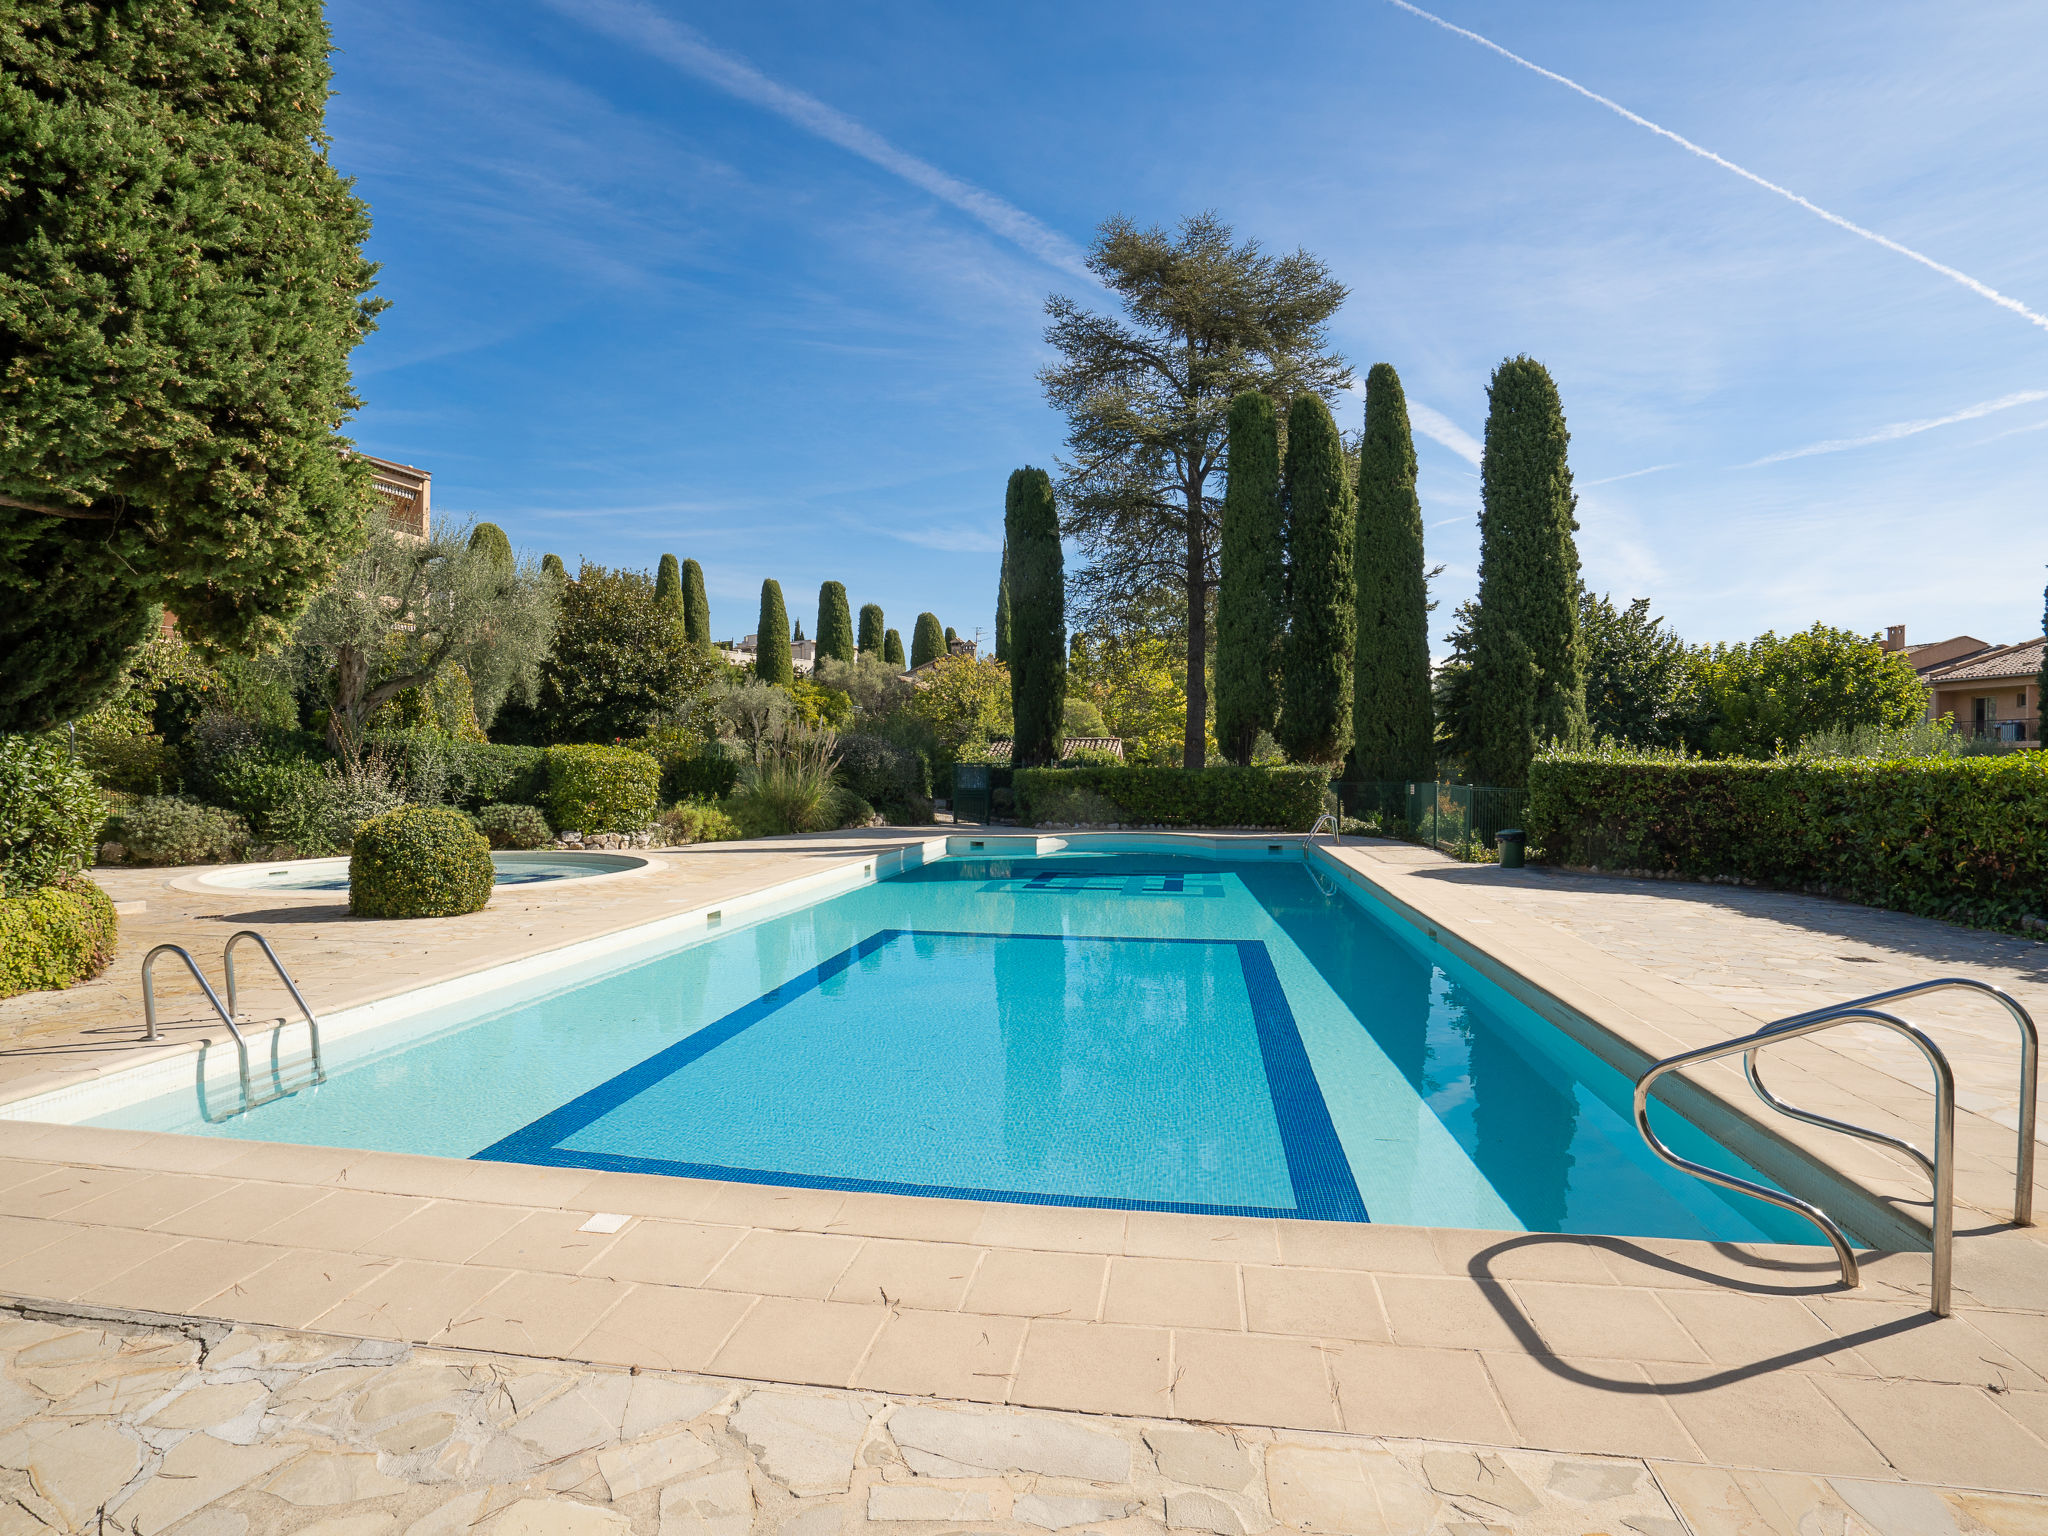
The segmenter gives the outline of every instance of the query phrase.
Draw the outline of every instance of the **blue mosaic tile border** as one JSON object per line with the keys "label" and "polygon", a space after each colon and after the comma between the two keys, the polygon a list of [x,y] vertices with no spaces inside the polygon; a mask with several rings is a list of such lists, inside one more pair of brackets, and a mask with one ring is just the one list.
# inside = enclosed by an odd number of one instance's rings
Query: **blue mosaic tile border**
{"label": "blue mosaic tile border", "polygon": [[[767,1185],[959,1198],[1021,1204],[1361,1222],[1369,1220],[1279,979],[1263,941],[969,932],[922,929],[882,929],[473,1155],[473,1159],[726,1180]],[[1068,944],[1143,942],[1215,945],[1236,949],[1243,971],[1268,1088],[1295,1199],[1292,1209],[1186,1203],[827,1177],[568,1149],[561,1144],[609,1112],[892,942],[919,936],[1038,940]]]}

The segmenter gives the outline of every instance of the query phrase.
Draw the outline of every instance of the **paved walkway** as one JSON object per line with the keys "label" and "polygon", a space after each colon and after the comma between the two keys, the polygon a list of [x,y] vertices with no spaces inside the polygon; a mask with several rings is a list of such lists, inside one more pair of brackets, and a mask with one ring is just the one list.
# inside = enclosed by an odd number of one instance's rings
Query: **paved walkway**
{"label": "paved walkway", "polygon": [[[1454,1443],[1655,1465],[1655,1486],[1696,1530],[1949,1530],[1871,1520],[1844,1490],[1864,1483],[2048,1494],[2048,1254],[2033,1231],[2000,1230],[2012,1134],[1990,1115],[1965,1114],[1959,1163],[1968,1237],[1959,1252],[1957,1316],[1935,1322],[1924,1313],[1927,1255],[1873,1255],[1864,1286],[1844,1294],[1823,1250],[1459,1232],[909,1200],[0,1121],[0,1292],[48,1309],[92,1307],[744,1382],[1239,1428],[1248,1442],[1323,1444],[1436,1501],[1454,1495],[1418,1450],[1356,1439]],[[1371,898],[1403,905],[1446,949],[1545,992],[1549,1014],[1618,1057],[1653,1054],[1748,1028],[1742,1007],[1647,964],[1655,923],[1690,920],[1694,892],[1453,865],[1391,845],[1347,849],[1341,856]],[[845,837],[672,855],[658,874],[434,924],[355,924],[330,911],[285,932],[285,956],[324,1010],[868,854],[885,840]],[[136,1056],[130,987],[135,946],[160,934],[214,933],[249,920],[224,894],[165,891],[160,872],[145,934],[131,928],[119,974],[47,1003],[0,1005],[23,1032],[0,1060],[0,1097]],[[1787,1093],[1847,1097],[1861,1115],[1916,1127],[1927,1094],[1850,1039],[1786,1061]],[[1305,1530],[1545,1528],[1536,1512],[1471,1515],[1374,1491],[1383,1517],[1282,1514],[1283,1495],[1268,1483],[1238,1527],[1270,1517]],[[1925,1216],[1924,1182],[1873,1148],[1793,1126],[1785,1146],[1877,1192],[1904,1227]],[[1969,964],[1976,935],[1923,923],[1915,946],[1862,945],[1896,968]],[[2048,1529],[2038,1509],[1944,1497],[1942,1518],[1998,1530]],[[1556,1527],[1665,1533],[1669,1511],[1573,1513]],[[1839,944],[1820,917],[1805,925],[1742,907],[1772,943]],[[1732,1114],[1752,1103],[1734,1071],[1701,1074],[1704,1102]],[[1767,1509],[1748,1527],[1697,1518],[1686,1498]],[[1538,1499],[1554,1486],[1545,1458],[1503,1462]],[[909,1505],[958,1526],[983,1504]],[[1600,925],[1646,949],[1641,960],[1602,946]],[[1028,1521],[991,1486],[987,1520]],[[627,1218],[614,1232],[584,1232],[595,1213]],[[587,1474],[551,1493],[594,1498]],[[778,1525],[795,1506],[761,1505],[758,1519]]]}

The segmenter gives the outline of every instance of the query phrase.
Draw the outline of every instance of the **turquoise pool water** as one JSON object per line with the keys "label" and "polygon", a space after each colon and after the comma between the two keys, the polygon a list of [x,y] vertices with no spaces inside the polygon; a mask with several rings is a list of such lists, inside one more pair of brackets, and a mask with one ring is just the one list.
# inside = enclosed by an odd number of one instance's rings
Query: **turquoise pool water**
{"label": "turquoise pool water", "polygon": [[[1146,853],[941,861],[792,912],[575,977],[544,993],[499,998],[331,1043],[327,1083],[214,1124],[194,1089],[132,1105],[93,1124],[796,1185],[1051,1203],[1502,1229],[1810,1242],[1798,1219],[1687,1178],[1655,1160],[1633,1131],[1627,1081],[1569,1038],[1405,928],[1317,881],[1291,851],[1264,864]],[[1759,1177],[1685,1121],[1664,1113],[1658,1127],[1686,1155]]]}
{"label": "turquoise pool water", "polygon": [[[493,853],[494,883],[503,886],[577,880],[641,867],[647,860],[630,855],[595,853],[556,853],[545,851],[502,851]],[[213,873],[201,882],[219,889],[315,891],[347,891],[349,887],[349,861],[346,857],[288,862],[281,865],[254,865]]]}

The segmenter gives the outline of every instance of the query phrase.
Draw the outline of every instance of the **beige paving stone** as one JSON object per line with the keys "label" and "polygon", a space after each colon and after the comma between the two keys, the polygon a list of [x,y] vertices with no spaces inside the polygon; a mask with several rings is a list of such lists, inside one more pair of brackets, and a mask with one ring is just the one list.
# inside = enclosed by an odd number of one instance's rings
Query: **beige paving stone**
{"label": "beige paving stone", "polygon": [[1113,1258],[1103,1308],[1104,1321],[1159,1326],[1236,1330],[1243,1328],[1237,1269],[1233,1264],[1175,1259]]}
{"label": "beige paving stone", "polygon": [[1812,1369],[1869,1369],[1853,1350],[1842,1344],[1798,1298],[1753,1296],[1729,1291],[1683,1291],[1658,1292],[1660,1302],[1717,1365]]}
{"label": "beige paving stone", "polygon": [[890,1314],[857,1372],[854,1384],[879,1391],[990,1402],[1001,1402],[1007,1397],[1027,1322],[1020,1318],[904,1309]]}
{"label": "beige paving stone", "polygon": [[249,1235],[260,1241],[286,1246],[312,1247],[329,1251],[362,1251],[371,1241],[423,1207],[424,1202],[414,1198],[355,1191],[337,1190]]}
{"label": "beige paving stone", "polygon": [[470,1159],[463,1164],[466,1171],[450,1192],[461,1198],[551,1209],[570,1207],[587,1217],[593,1208],[584,1197],[598,1175],[594,1170],[533,1165],[525,1163]]}
{"label": "beige paving stone", "polygon": [[390,1268],[390,1261],[371,1257],[291,1249],[281,1254],[272,1263],[231,1284],[193,1308],[199,1315],[288,1327],[303,1327]]}
{"label": "beige paving stone", "polygon": [[118,1276],[155,1261],[177,1245],[177,1239],[158,1234],[113,1227],[91,1227],[48,1246],[38,1247],[24,1256],[0,1266],[0,1293],[68,1301],[103,1277]]}
{"label": "beige paving stone", "polygon": [[564,1498],[530,1498],[521,1500],[475,1526],[481,1536],[628,1536],[632,1525],[626,1516],[616,1511]]}
{"label": "beige paving stone", "polygon": [[839,1191],[792,1188],[725,1182],[713,1186],[698,1218],[708,1223],[816,1233],[829,1231],[846,1197]]}
{"label": "beige paving stone", "polygon": [[1377,1345],[1332,1343],[1325,1356],[1345,1428],[1354,1433],[1502,1444],[1517,1443],[1498,1395],[1476,1352]]}
{"label": "beige paving stone", "polygon": [[695,1221],[719,1185],[710,1181],[660,1175],[636,1174],[604,1171],[597,1174],[583,1192],[582,1201],[596,1209],[662,1220]]}
{"label": "beige paving stone", "polygon": [[9,1262],[24,1258],[38,1249],[56,1242],[83,1229],[72,1224],[32,1218],[0,1216],[0,1253],[9,1256]]}
{"label": "beige paving stone", "polygon": [[1275,1264],[1279,1259],[1279,1222],[1266,1218],[1192,1216],[1143,1210],[1127,1212],[1123,1253],[1134,1256]]}
{"label": "beige paving stone", "polygon": [[976,1313],[1092,1320],[1098,1316],[1109,1261],[1103,1256],[997,1248],[986,1253],[961,1304],[964,1310]]}
{"label": "beige paving stone", "polygon": [[131,1480],[142,1464],[142,1446],[133,1438],[110,1425],[86,1424],[65,1428],[37,1444],[27,1460],[27,1471],[35,1492],[59,1513],[69,1529],[79,1527]]}
{"label": "beige paving stone", "polygon": [[61,1166],[0,1192],[0,1214],[47,1219],[59,1217],[102,1197],[138,1185],[150,1176],[139,1171]]}
{"label": "beige paving stone", "polygon": [[1305,1340],[1260,1335],[1211,1333],[1176,1329],[1173,1336],[1172,1399],[1177,1416],[1214,1422],[1236,1422],[1292,1428],[1337,1430],[1342,1427],[1321,1344]]}
{"label": "beige paving stone", "polygon": [[456,1494],[417,1518],[404,1529],[403,1536],[453,1536],[471,1526],[482,1513],[491,1494],[490,1489],[475,1489]]}
{"label": "beige paving stone", "polygon": [[728,1419],[730,1427],[755,1451],[767,1473],[798,1496],[846,1492],[850,1486],[857,1450],[868,1429],[868,1413],[856,1402],[846,1397],[761,1389],[744,1396]]}
{"label": "beige paving stone", "polygon": [[659,1507],[659,1536],[747,1536],[752,1524],[755,1503],[753,1491],[746,1473],[739,1469],[726,1469],[674,1484],[662,1490]]}
{"label": "beige paving stone", "polygon": [[68,1418],[103,1416],[125,1416],[137,1414],[193,1380],[192,1372],[180,1362],[151,1369],[129,1370],[93,1381],[57,1404],[57,1411]]}
{"label": "beige paving stone", "polygon": [[642,1219],[630,1224],[609,1247],[590,1262],[586,1272],[619,1279],[668,1286],[700,1287],[708,1275],[745,1235],[743,1228],[718,1227],[675,1221]]}
{"label": "beige paving stone", "polygon": [[466,1348],[555,1357],[565,1357],[579,1341],[591,1333],[629,1289],[621,1283],[603,1278],[516,1272],[474,1304],[439,1336],[437,1341]]}
{"label": "beige paving stone", "polygon": [[183,1236],[243,1240],[324,1198],[325,1190],[316,1187],[241,1181],[222,1193],[167,1215],[154,1224],[154,1230]]}
{"label": "beige paving stone", "polygon": [[831,1299],[852,1302],[880,1301],[884,1304],[935,1311],[951,1311],[959,1306],[973,1278],[983,1250],[959,1244],[870,1239],[840,1276],[830,1294]]}
{"label": "beige paving stone", "polygon": [[712,1409],[731,1395],[731,1388],[724,1382],[679,1379],[671,1376],[644,1373],[633,1377],[619,1433],[625,1440],[637,1439],[654,1431],[687,1422]]}
{"label": "beige paving stone", "polygon": [[1278,1444],[1267,1453],[1267,1479],[1274,1515],[1286,1527],[1333,1536],[1420,1536],[1430,1530],[1442,1504],[1425,1482],[1388,1451],[1363,1449],[1327,1449]]}
{"label": "beige paving stone", "polygon": [[1510,1443],[1534,1448],[1699,1461],[1705,1458],[1667,1405],[1652,1389],[1641,1368],[1624,1361],[1579,1361],[1487,1351],[1482,1358],[1516,1431]]}
{"label": "beige paving stone", "polygon": [[1253,1333],[1296,1334],[1352,1341],[1385,1342],[1390,1335],[1372,1275],[1340,1270],[1285,1268],[1247,1265],[1241,1270],[1247,1326]]}
{"label": "beige paving stone", "polygon": [[293,1536],[382,1536],[396,1526],[394,1515],[381,1512],[366,1513],[330,1516],[300,1527]]}
{"label": "beige paving stone", "polygon": [[1660,1394],[1708,1461],[1759,1468],[1884,1477],[1891,1469],[1870,1442],[1821,1391],[1813,1374],[1777,1371],[1727,1380],[1716,1374],[1705,1379],[1713,1384],[1700,1389],[1698,1368],[1650,1363],[1642,1367],[1661,1390]]}
{"label": "beige paving stone", "polygon": [[476,1253],[468,1262],[486,1266],[574,1275],[582,1272],[618,1239],[614,1235],[589,1233],[579,1230],[589,1217],[585,1211],[534,1211],[514,1228]]}
{"label": "beige paving stone", "polygon": [[293,1461],[263,1484],[264,1491],[300,1507],[320,1507],[354,1503],[408,1490],[411,1484],[378,1471],[376,1454],[311,1451]]}
{"label": "beige paving stone", "polygon": [[1605,1284],[1600,1286],[1521,1280],[1506,1289],[1519,1302],[1550,1350],[1556,1354],[1651,1361],[1707,1362],[1708,1356],[1669,1312],[1655,1293]]}
{"label": "beige paving stone", "polygon": [[2048,1446],[2002,1410],[1997,1397],[1979,1388],[1965,1385],[1860,1378],[1837,1374],[1813,1379],[1895,1468],[1912,1480],[2027,1493],[2048,1493]]}
{"label": "beige paving stone", "polygon": [[1543,1502],[1498,1454],[1460,1450],[1440,1449],[1425,1451],[1420,1458],[1424,1479],[1438,1495],[1463,1501],[1479,1501],[1493,1506],[1511,1516],[1527,1516],[1540,1510]]}
{"label": "beige paving stone", "polygon": [[573,1346],[579,1358],[624,1365],[642,1365],[671,1370],[704,1370],[758,1298],[735,1293],[691,1290],[662,1286],[634,1285],[622,1300]]}
{"label": "beige paving stone", "polygon": [[611,1444],[617,1438],[630,1384],[613,1373],[585,1376],[567,1391],[541,1404],[516,1422],[508,1433],[528,1446],[543,1463],[553,1463]]}
{"label": "beige paving stone", "polygon": [[889,1313],[887,1308],[766,1295],[747,1313],[707,1367],[712,1373],[761,1380],[846,1386]]}
{"label": "beige paving stone", "polygon": [[136,1308],[175,1314],[196,1311],[202,1302],[275,1262],[281,1255],[277,1249],[252,1244],[206,1239],[185,1239],[151,1260],[147,1265],[102,1278],[72,1299],[94,1305]]}
{"label": "beige paving stone", "polygon": [[167,1172],[152,1174],[72,1208],[71,1219],[97,1225],[146,1228],[171,1215],[223,1193],[234,1186],[232,1181],[185,1173]]}
{"label": "beige paving stone", "polygon": [[932,1404],[904,1404],[893,1410],[887,1430],[914,1472],[929,1477],[968,1478],[996,1473],[1027,1473],[1097,1484],[1122,1484],[1131,1477],[1132,1455],[1128,1441],[1093,1424],[1040,1413],[1000,1413],[969,1411]]}
{"label": "beige paving stone", "polygon": [[1015,1498],[1011,1511],[1011,1519],[1047,1530],[1061,1530],[1121,1520],[1142,1508],[1137,1502],[1128,1499],[1073,1495],[1031,1493]]}
{"label": "beige paving stone", "polygon": [[1428,1229],[1428,1236],[1445,1272],[1496,1281],[1535,1280],[1612,1286],[1614,1279],[1600,1246],[1575,1237],[1544,1233],[1507,1233],[1454,1229]]}
{"label": "beige paving stone", "polygon": [[194,1434],[172,1446],[153,1476],[109,1511],[140,1536],[155,1536],[217,1499],[260,1478],[296,1453],[297,1448],[277,1445],[235,1446],[203,1434]]}
{"label": "beige paving stone", "polygon": [[1289,1221],[1278,1224],[1278,1239],[1282,1264],[1323,1269],[1344,1269],[1382,1273],[1437,1274],[1444,1269],[1428,1229],[1365,1223],[1341,1223]]}
{"label": "beige paving stone", "polygon": [[1153,1453],[1160,1475],[1169,1481],[1228,1491],[1241,1491],[1249,1487],[1256,1473],[1248,1452],[1236,1435],[1226,1431],[1149,1425],[1143,1432],[1144,1441]]}
{"label": "beige paving stone", "polygon": [[212,1429],[260,1408],[268,1402],[271,1392],[260,1379],[198,1386],[181,1393],[143,1417],[151,1426],[170,1429]]}
{"label": "beige paving stone", "polygon": [[314,1319],[311,1326],[334,1332],[423,1343],[440,1335],[472,1310],[509,1277],[510,1271],[471,1266],[394,1260],[363,1287]]}
{"label": "beige paving stone", "polygon": [[1002,1203],[989,1205],[972,1238],[976,1244],[993,1249],[1039,1250],[1062,1253],[1113,1254],[1123,1252],[1127,1212],[1088,1208],[1070,1208]]}
{"label": "beige paving stone", "polygon": [[1653,1469],[1667,1497],[1698,1536],[1812,1536],[1815,1532],[1847,1531],[1848,1511],[1824,1479],[1790,1473],[1732,1469],[1658,1462]]}
{"label": "beige paving stone", "polygon": [[469,1373],[452,1365],[419,1361],[379,1371],[367,1384],[362,1385],[351,1407],[350,1418],[359,1423],[372,1426],[427,1406],[441,1404],[474,1387]]}
{"label": "beige paving stone", "polygon": [[646,1489],[662,1486],[713,1463],[718,1453],[685,1430],[667,1435],[609,1447],[598,1454],[598,1466],[613,1500],[619,1500]]}
{"label": "beige paving stone", "polygon": [[1938,1320],[1922,1308],[1906,1304],[1858,1299],[1830,1298],[1807,1303],[1831,1332],[1853,1346],[1857,1357],[1867,1369],[1881,1375],[2002,1387],[2015,1384],[2038,1388],[2042,1379],[1962,1314]]}
{"label": "beige paving stone", "polygon": [[1171,1334],[1165,1329],[1035,1318],[1030,1322],[1011,1396],[1015,1403],[1137,1416],[1166,1416],[1170,1413],[1169,1356]]}
{"label": "beige paving stone", "polygon": [[1439,1277],[1388,1275],[1378,1277],[1378,1290],[1386,1310],[1391,1338],[1397,1344],[1426,1347],[1524,1349],[1537,1342],[1540,1337],[1516,1300],[1502,1286],[1458,1276]]}
{"label": "beige paving stone", "polygon": [[906,1198],[869,1192],[848,1192],[829,1225],[830,1231],[857,1235],[972,1245],[986,1208],[981,1202],[938,1198]]}
{"label": "beige paving stone", "polygon": [[[750,1230],[712,1271],[705,1283],[708,1288],[787,1297],[827,1298],[862,1248],[862,1240],[853,1237],[777,1230]],[[871,1295],[863,1301],[880,1301]]]}
{"label": "beige paving stone", "polygon": [[363,1251],[394,1257],[463,1264],[516,1228],[528,1213],[518,1208],[441,1200],[432,1202],[361,1245]]}

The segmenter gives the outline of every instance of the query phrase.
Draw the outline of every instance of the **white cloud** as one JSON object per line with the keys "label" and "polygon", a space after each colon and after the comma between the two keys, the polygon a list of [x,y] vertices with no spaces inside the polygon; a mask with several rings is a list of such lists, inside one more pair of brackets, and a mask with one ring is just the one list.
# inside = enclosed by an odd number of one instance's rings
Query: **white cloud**
{"label": "white cloud", "polygon": [[800,90],[771,79],[741,57],[716,48],[695,31],[664,16],[638,0],[546,0],[554,9],[618,40],[635,45],[667,63],[791,123],[866,160],[967,214],[1007,241],[1052,266],[1092,281],[1082,252],[1070,240],[1007,201],[898,148],[854,118]]}
{"label": "white cloud", "polygon": [[1627,473],[1579,483],[1582,489],[1606,485],[1657,473],[1677,467],[1677,464],[1662,464]]}
{"label": "white cloud", "polygon": [[1408,407],[1411,424],[1415,431],[1447,448],[1475,466],[1481,464],[1482,446],[1480,442],[1445,415],[1410,398]]}
{"label": "white cloud", "polygon": [[1977,419],[2001,411],[2048,398],[2048,390],[2028,390],[2016,392],[1971,406],[1941,417],[1896,423],[1861,437],[1828,440],[1768,455],[1738,467],[1748,468],[1890,442],[1938,428]]}

